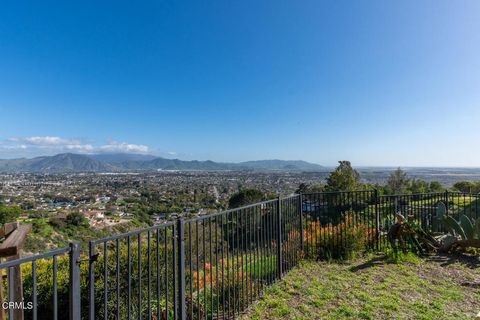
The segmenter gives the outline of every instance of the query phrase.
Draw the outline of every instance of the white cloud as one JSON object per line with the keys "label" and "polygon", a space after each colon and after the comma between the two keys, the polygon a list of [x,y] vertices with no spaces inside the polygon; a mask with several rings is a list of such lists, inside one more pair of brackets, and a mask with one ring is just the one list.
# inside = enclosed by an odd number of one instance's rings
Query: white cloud
{"label": "white cloud", "polygon": [[25,145],[24,144],[18,145],[11,145],[0,143],[0,147],[1,149],[10,150],[22,149],[26,149],[29,147]]}
{"label": "white cloud", "polygon": [[149,153],[150,149],[148,146],[139,144],[133,144],[124,142],[120,143],[114,141],[106,145],[100,146],[99,149],[100,150],[104,152],[115,152],[136,153]]}
{"label": "white cloud", "polygon": [[96,144],[88,143],[81,139],[76,139],[64,138],[56,136],[32,136],[30,137],[17,137],[0,140],[0,152],[3,148],[10,155],[17,150],[19,155],[45,155],[65,152],[86,153],[107,153],[111,152],[118,153],[138,153],[147,154],[153,152],[149,146],[140,144],[134,144],[126,142],[121,142],[113,141],[106,144]]}
{"label": "white cloud", "polygon": [[16,138],[17,140],[28,144],[40,146],[55,146],[72,145],[70,146],[82,145],[82,142],[80,140],[72,139],[66,139],[54,136],[34,136],[32,137],[20,138]]}
{"label": "white cloud", "polygon": [[95,147],[90,144],[80,144],[76,145],[65,145],[64,147],[69,150],[73,150],[75,151],[88,153],[89,152],[93,152],[95,149]]}

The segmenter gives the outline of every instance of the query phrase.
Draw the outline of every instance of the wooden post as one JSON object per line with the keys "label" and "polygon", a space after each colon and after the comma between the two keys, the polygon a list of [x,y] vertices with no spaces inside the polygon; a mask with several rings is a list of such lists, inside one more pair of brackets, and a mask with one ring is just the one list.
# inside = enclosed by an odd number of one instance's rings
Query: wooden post
{"label": "wooden post", "polygon": [[[8,283],[9,288],[13,285],[13,292],[14,302],[23,302],[23,286],[21,270],[20,264],[15,266],[10,269],[14,272],[13,277],[8,276],[8,280],[9,279],[13,278],[13,283]],[[24,320],[24,312],[22,308],[15,308],[13,312],[15,319]],[[19,254],[12,256],[7,258],[7,262],[13,260],[20,258]],[[9,274],[10,270],[6,273]]]}
{"label": "wooden post", "polygon": [[[2,229],[0,229],[0,237],[5,239],[0,245],[0,258],[5,258],[9,261],[20,258],[20,253],[28,234],[32,229],[32,225],[20,225],[17,223],[9,223],[4,225]],[[23,289],[21,269],[20,263],[7,271],[8,279],[7,293],[13,288],[13,302],[23,302]],[[22,308],[14,308],[13,313],[14,319],[23,320],[24,318],[24,313]],[[0,320],[5,320],[5,313],[3,307],[3,293],[0,289],[0,310]],[[3,275],[0,271],[0,284],[2,290],[3,288]]]}

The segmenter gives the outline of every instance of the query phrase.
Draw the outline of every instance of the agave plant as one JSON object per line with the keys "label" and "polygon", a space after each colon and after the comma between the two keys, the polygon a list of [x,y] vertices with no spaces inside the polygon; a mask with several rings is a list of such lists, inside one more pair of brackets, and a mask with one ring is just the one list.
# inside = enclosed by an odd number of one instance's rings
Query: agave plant
{"label": "agave plant", "polygon": [[449,234],[436,238],[442,243],[444,251],[449,251],[453,248],[458,247],[480,247],[480,218],[474,219],[462,214],[457,222],[453,217],[447,215],[446,210],[446,205],[442,202],[437,203],[437,212],[432,225],[434,231],[440,231],[442,225],[446,229]]}
{"label": "agave plant", "polygon": [[449,233],[458,238],[458,237],[464,240],[480,239],[480,219],[471,219],[463,213],[460,217],[459,221],[457,221],[453,218],[451,216],[447,216],[444,220],[444,224]]}

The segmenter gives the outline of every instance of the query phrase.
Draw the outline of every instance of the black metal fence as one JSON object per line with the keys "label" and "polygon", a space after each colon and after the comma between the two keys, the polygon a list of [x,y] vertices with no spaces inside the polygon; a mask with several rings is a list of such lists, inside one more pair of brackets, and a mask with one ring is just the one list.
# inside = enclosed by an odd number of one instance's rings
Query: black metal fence
{"label": "black metal fence", "polygon": [[[388,247],[386,234],[397,212],[410,216],[427,231],[431,231],[438,204],[443,201],[449,215],[456,217],[463,213],[475,219],[479,217],[478,195],[452,192],[402,195],[380,195],[375,191],[357,191],[303,194],[263,202],[214,214],[179,220],[90,242],[87,252],[82,251],[78,243],[72,243],[69,247],[34,256],[0,263],[0,271],[6,270],[6,283],[3,278],[0,292],[6,314],[0,314],[1,319],[121,319],[231,319],[237,316],[269,286],[305,258],[347,258],[359,251],[382,251]],[[23,305],[7,304],[18,302],[18,294],[24,297]]]}
{"label": "black metal fence", "polygon": [[[55,319],[64,318],[65,314],[72,319],[80,319],[80,270],[79,266],[80,256],[80,244],[74,241],[69,247],[54,250],[46,253],[0,263],[1,286],[0,295],[2,304],[0,314],[0,318],[17,319]],[[7,282],[4,284],[3,270],[6,270]],[[46,295],[50,298],[45,300]],[[41,285],[38,283],[41,278]],[[59,274],[64,275],[59,278]]]}

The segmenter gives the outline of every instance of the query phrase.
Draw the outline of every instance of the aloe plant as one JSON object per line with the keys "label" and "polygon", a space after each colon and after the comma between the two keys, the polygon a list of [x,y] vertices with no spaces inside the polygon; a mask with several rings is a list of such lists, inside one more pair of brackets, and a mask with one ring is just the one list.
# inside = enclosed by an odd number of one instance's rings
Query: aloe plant
{"label": "aloe plant", "polygon": [[473,239],[480,239],[480,219],[474,219],[462,214],[457,222],[453,217],[447,216],[446,205],[442,202],[437,202],[436,214],[432,221],[432,226],[434,231],[439,231],[443,225],[449,233],[455,237],[459,237],[464,240]]}
{"label": "aloe plant", "polygon": [[467,240],[480,239],[480,219],[471,219],[463,214],[460,217],[459,221],[457,221],[450,216],[447,216],[444,220],[445,226],[450,233],[455,236],[459,237],[463,240]]}
{"label": "aloe plant", "polygon": [[450,234],[455,237],[460,238],[463,240],[476,239],[480,239],[480,218],[475,220],[468,217],[464,214],[460,215],[460,219],[457,221],[452,217],[447,215],[447,209],[444,203],[440,201],[437,203],[437,207],[436,214],[433,220],[433,230],[439,231],[442,224]]}
{"label": "aloe plant", "polygon": [[446,207],[442,201],[437,204],[436,216],[432,220],[432,226],[434,231],[440,231],[442,226],[448,231],[448,234],[444,235],[436,239],[442,243],[442,247],[441,250],[448,252],[460,247],[462,248],[473,247],[480,248],[480,218],[474,219],[462,214],[457,222],[452,216],[447,216]]}
{"label": "aloe plant", "polygon": [[433,231],[437,231],[436,232],[440,231],[441,227],[442,226],[447,215],[447,211],[446,206],[443,202],[438,202],[437,204],[436,213],[435,217],[432,219],[432,223]]}

